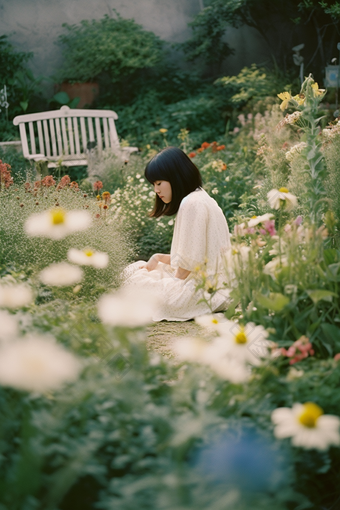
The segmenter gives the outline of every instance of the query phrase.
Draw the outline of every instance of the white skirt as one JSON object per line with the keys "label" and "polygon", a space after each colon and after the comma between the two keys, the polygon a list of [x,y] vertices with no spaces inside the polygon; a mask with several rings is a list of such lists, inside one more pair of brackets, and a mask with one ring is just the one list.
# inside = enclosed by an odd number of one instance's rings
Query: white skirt
{"label": "white skirt", "polygon": [[[197,282],[192,274],[183,280],[175,277],[175,270],[168,265],[159,262],[156,269],[152,271],[148,271],[143,266],[147,263],[144,261],[138,261],[126,267],[123,273],[123,277],[124,281],[123,286],[135,286],[152,292],[157,296],[160,305],[158,313],[153,317],[153,321],[158,322],[163,320],[172,321],[186,321],[202,315],[226,310],[229,302],[229,290],[224,288],[218,291],[212,296],[207,292],[203,292],[202,288],[196,292]],[[222,288],[223,276],[218,274],[218,283]],[[204,296],[210,304],[210,308],[205,302],[199,302]]]}

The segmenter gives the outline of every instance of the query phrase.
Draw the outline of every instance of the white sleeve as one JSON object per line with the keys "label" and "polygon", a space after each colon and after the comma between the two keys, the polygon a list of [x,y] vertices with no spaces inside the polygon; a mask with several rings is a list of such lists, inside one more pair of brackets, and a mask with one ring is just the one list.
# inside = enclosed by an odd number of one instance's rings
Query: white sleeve
{"label": "white sleeve", "polygon": [[207,234],[208,212],[205,204],[199,201],[190,199],[189,200],[183,199],[176,218],[174,235],[171,250],[171,266],[175,268],[180,267],[189,271],[193,271],[197,266],[201,266],[205,261],[207,250]]}

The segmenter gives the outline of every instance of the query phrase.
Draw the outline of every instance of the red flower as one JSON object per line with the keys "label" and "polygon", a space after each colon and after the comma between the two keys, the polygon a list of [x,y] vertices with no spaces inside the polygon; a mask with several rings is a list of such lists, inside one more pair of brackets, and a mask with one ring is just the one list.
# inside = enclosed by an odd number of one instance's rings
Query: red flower
{"label": "red flower", "polygon": [[42,185],[46,187],[50,187],[56,184],[56,182],[53,178],[52,175],[51,175],[44,177],[44,178],[41,182]]}
{"label": "red flower", "polygon": [[203,148],[203,150],[206,149],[210,147],[210,143],[206,142],[204,142],[201,144],[201,148]]}
{"label": "red flower", "polygon": [[196,155],[196,153],[194,152],[190,152],[189,155],[190,158],[194,158]]}
{"label": "red flower", "polygon": [[100,182],[99,180],[93,183],[93,187],[95,191],[98,191],[103,188],[103,184],[101,180]]}
{"label": "red flower", "polygon": [[225,149],[225,145],[221,145],[219,146],[218,146],[216,150],[218,151],[223,150]]}
{"label": "red flower", "polygon": [[3,161],[1,159],[0,162],[0,183],[4,183],[6,188],[13,184],[13,178],[12,178],[10,173],[11,167],[9,164],[1,162]]}
{"label": "red flower", "polygon": [[70,188],[78,189],[78,183],[76,181],[72,181],[70,184]]}
{"label": "red flower", "polygon": [[31,187],[30,183],[28,182],[26,182],[24,186],[26,191],[28,191]]}
{"label": "red flower", "polygon": [[198,150],[197,148],[197,153],[200,153],[204,151],[204,149],[203,148],[199,148]]}

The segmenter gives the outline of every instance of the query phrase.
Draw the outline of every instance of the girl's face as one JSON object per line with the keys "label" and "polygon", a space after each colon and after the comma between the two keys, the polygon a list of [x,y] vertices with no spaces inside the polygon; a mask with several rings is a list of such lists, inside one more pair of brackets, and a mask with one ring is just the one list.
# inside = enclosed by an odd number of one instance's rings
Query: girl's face
{"label": "girl's face", "polygon": [[155,193],[157,194],[162,201],[166,204],[170,203],[172,199],[172,190],[171,185],[169,181],[159,180],[158,180],[153,183]]}

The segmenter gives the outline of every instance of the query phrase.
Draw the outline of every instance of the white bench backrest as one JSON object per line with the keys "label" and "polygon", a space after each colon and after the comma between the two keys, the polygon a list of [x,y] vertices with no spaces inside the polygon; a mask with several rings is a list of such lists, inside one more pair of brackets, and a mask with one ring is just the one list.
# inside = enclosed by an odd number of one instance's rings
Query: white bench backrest
{"label": "white bench backrest", "polygon": [[12,123],[19,126],[24,156],[28,157],[38,153],[54,159],[85,157],[88,150],[95,147],[100,154],[103,148],[115,150],[119,149],[119,141],[114,121],[119,117],[114,111],[104,110],[91,110],[71,109],[64,105],[60,110],[55,110],[46,112],[16,116]]}

